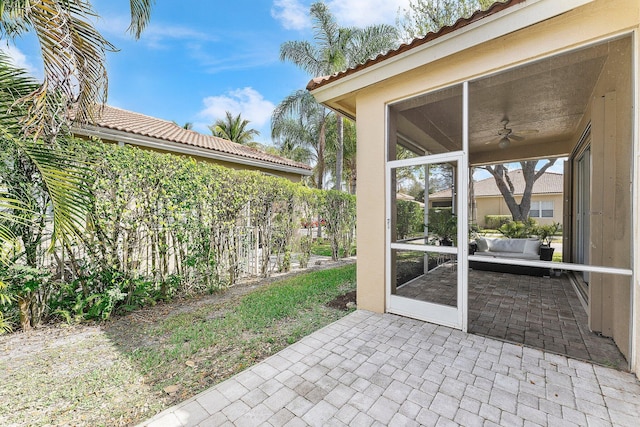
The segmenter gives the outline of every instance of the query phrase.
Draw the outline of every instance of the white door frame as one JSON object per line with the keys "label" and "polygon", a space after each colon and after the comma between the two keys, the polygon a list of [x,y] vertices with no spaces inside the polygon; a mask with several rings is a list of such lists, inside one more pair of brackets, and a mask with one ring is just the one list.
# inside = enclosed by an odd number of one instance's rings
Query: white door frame
{"label": "white door frame", "polygon": [[[393,313],[455,328],[466,332],[468,327],[468,181],[469,177],[468,140],[468,82],[464,82],[462,98],[462,136],[462,150],[441,154],[430,155],[408,159],[387,161],[385,169],[386,195],[386,243],[385,264],[386,278],[385,282],[386,296],[386,311]],[[395,243],[391,243],[392,196],[396,190],[392,188],[392,170],[401,167],[427,165],[446,162],[456,162],[457,193],[454,197],[457,208],[457,247]],[[391,294],[391,252],[395,250],[407,250],[448,254],[455,254],[457,258],[457,306],[453,307],[416,300]],[[427,204],[424,210],[428,210]]]}

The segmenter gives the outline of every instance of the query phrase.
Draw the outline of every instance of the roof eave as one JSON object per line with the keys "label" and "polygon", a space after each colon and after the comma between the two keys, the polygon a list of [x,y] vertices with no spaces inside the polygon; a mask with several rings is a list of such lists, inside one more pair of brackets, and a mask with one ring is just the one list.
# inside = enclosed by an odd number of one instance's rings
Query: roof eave
{"label": "roof eave", "polygon": [[90,137],[92,136],[107,140],[115,141],[133,145],[192,156],[196,156],[204,158],[271,170],[305,176],[312,176],[312,170],[308,169],[249,158],[228,153],[224,153],[200,147],[173,142],[165,140],[92,125],[85,125],[81,126],[73,126],[72,133],[79,135]]}
{"label": "roof eave", "polygon": [[373,63],[360,69],[356,68],[354,72],[339,74],[314,85],[310,82],[310,91],[319,102],[331,106],[337,100],[364,88],[462,51],[552,18],[596,0],[527,0],[463,26],[451,32],[397,54]]}

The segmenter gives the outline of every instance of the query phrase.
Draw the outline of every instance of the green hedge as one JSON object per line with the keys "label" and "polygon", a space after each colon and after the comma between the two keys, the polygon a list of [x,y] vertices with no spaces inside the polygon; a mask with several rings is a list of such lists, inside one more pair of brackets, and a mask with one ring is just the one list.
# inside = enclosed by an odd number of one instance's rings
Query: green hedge
{"label": "green hedge", "polygon": [[485,215],[485,228],[494,229],[498,229],[503,225],[512,221],[512,215]]}
{"label": "green hedge", "polygon": [[419,236],[424,234],[424,209],[420,204],[413,201],[397,200],[396,202],[397,216],[397,235],[398,239],[405,239],[411,236]]}
{"label": "green hedge", "polygon": [[[293,253],[302,250],[301,261],[305,263],[310,253],[309,236],[300,236],[301,225],[322,217],[327,238],[331,241],[335,258],[350,251],[355,230],[355,197],[344,193],[321,191],[257,172],[234,170],[185,157],[96,142],[76,141],[66,148],[82,153],[95,171],[87,184],[91,197],[86,231],[80,241],[56,246],[48,253],[50,227],[49,204],[43,202],[33,214],[34,226],[14,229],[21,243],[13,266],[0,267],[0,281],[5,283],[0,306],[5,321],[17,326],[19,314],[38,313],[38,318],[27,319],[25,326],[56,316],[69,320],[87,318],[107,318],[115,310],[128,310],[163,299],[215,290],[235,283],[253,265],[263,277],[269,275],[274,257],[279,271],[291,269]],[[43,190],[40,180],[26,173],[25,178],[39,195]],[[31,268],[29,276],[38,276],[38,281],[26,281],[24,271],[13,267],[21,265]],[[37,242],[29,246],[38,256],[24,256],[25,242]],[[28,301],[27,308],[19,310],[17,301]],[[249,251],[259,248],[259,257],[249,256]],[[0,176],[0,184],[11,176]]]}

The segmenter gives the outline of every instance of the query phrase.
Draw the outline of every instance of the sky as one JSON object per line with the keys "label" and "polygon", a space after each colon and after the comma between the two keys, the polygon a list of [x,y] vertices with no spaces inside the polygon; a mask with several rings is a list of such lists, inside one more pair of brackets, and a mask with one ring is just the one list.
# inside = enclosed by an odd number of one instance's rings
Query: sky
{"label": "sky", "polygon": [[[282,43],[291,40],[312,40],[313,34],[308,14],[312,0],[245,0],[223,1],[183,0],[179,1],[156,0],[150,25],[138,41],[126,32],[129,22],[129,0],[92,0],[100,19],[96,23],[98,30],[120,50],[107,55],[107,67],[109,78],[108,104],[117,107],[176,122],[181,125],[191,121],[196,131],[210,133],[208,126],[229,111],[251,121],[249,126],[261,132],[256,141],[270,145],[270,116],[275,106],[290,93],[305,88],[311,77],[290,63],[279,61],[279,48]],[[408,6],[409,0],[328,0],[327,4],[341,26],[362,26],[381,23],[394,24],[399,10]],[[42,78],[42,63],[35,38],[27,36],[8,46],[2,41],[0,49],[7,51],[16,64],[26,69],[37,78]]]}

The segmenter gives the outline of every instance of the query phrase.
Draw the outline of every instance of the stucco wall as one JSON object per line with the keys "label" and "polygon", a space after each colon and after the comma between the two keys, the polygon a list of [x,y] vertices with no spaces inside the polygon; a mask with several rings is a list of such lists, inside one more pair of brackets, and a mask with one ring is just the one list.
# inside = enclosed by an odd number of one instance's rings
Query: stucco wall
{"label": "stucco wall", "polygon": [[[612,50],[592,96],[592,108],[589,115],[592,128],[591,134],[592,170],[591,175],[590,262],[595,265],[630,268],[632,248],[631,241],[631,205],[632,137],[631,49],[630,39],[627,43],[616,43],[616,48]],[[592,274],[590,278],[590,302],[589,321],[591,329],[612,337],[624,355],[630,358],[631,282],[630,277],[598,274]]]}
{"label": "stucco wall", "polygon": [[[504,198],[500,196],[494,197],[480,197],[476,198],[477,221],[480,226],[486,227],[485,217],[488,215],[511,215]],[[554,216],[551,218],[534,218],[538,224],[542,225],[551,224],[554,222],[562,223],[563,219],[563,195],[553,194],[555,195],[532,195],[531,201],[552,201],[554,204]],[[516,197],[517,202],[520,203],[521,197]]]}
{"label": "stucco wall", "polygon": [[358,253],[357,274],[357,306],[362,309],[381,313],[385,311],[385,229],[386,225],[385,204],[385,163],[386,159],[385,148],[385,109],[383,104],[373,98],[364,95],[357,98],[358,112],[364,117],[374,117],[378,120],[357,120],[357,174],[358,178],[357,197],[357,249]]}

